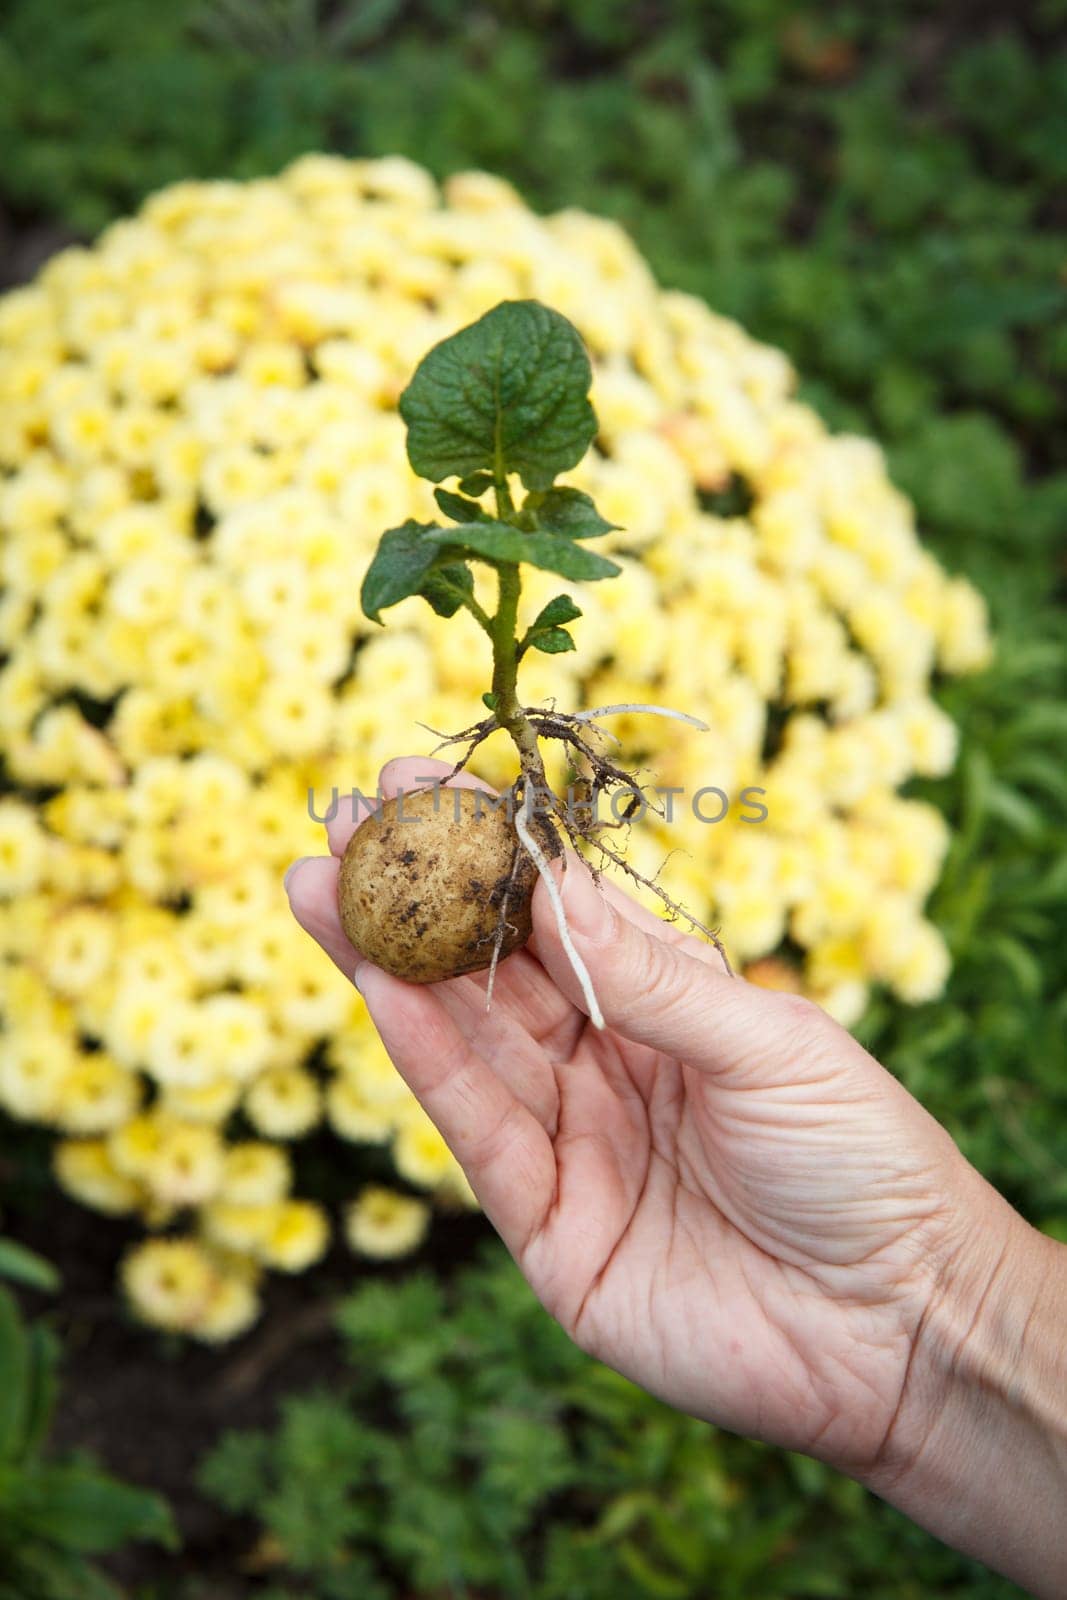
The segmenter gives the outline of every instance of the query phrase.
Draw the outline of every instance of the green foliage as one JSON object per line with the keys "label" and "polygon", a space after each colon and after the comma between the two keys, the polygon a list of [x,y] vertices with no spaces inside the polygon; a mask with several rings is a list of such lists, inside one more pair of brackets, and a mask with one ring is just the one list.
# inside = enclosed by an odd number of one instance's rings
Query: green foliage
{"label": "green foliage", "polygon": [[519,644],[519,657],[531,646],[546,654],[564,653],[575,648],[573,639],[563,624],[579,619],[582,612],[568,595],[560,594],[546,604],[531,623]]}
{"label": "green foliage", "polygon": [[427,1275],[367,1284],[344,1302],[337,1317],[353,1374],[345,1390],[287,1399],[276,1429],[226,1435],[203,1466],[200,1487],[229,1511],[253,1517],[281,1548],[293,1591],[314,1597],[484,1594],[538,1600],[697,1600],[713,1594],[721,1600],[795,1600],[807,1596],[901,1600],[920,1594],[1002,1600],[1018,1591],[935,1543],[860,1488],[814,1462],[746,1444],[672,1411],[581,1353],[541,1310],[504,1252],[495,1246],[447,1292]]}
{"label": "green foliage", "polygon": [[158,1497],[118,1482],[83,1461],[53,1461],[44,1456],[43,1447],[56,1397],[58,1346],[48,1329],[37,1323],[26,1325],[10,1292],[0,1288],[0,1531],[0,1600],[118,1600],[118,1591],[85,1557],[114,1550],[130,1539],[154,1540],[172,1546],[176,1538],[168,1509]]}
{"label": "green foliage", "polygon": [[571,487],[558,487],[533,497],[538,525],[548,531],[573,539],[597,537],[612,530],[615,525],[608,522],[599,514],[590,496],[582,491]]}
{"label": "green foliage", "polygon": [[514,472],[530,490],[547,491],[558,474],[579,464],[596,434],[596,419],[588,399],[592,376],[590,362],[578,332],[565,317],[536,301],[503,302],[469,326],[439,343],[424,357],[398,403],[407,431],[407,451],[414,473],[434,482],[489,471],[497,484]]}
{"label": "green foliage", "polygon": [[[447,558],[425,537],[436,525],[421,523],[410,519],[401,526],[388,530],[382,536],[377,551],[365,574],[361,590],[361,602],[364,613],[372,621],[381,622],[380,611],[422,591],[436,561],[449,566]],[[466,589],[466,579],[454,574],[456,587]]]}
{"label": "green foliage", "polygon": [[60,1279],[55,1267],[43,1257],[12,1239],[0,1237],[0,1277],[29,1288],[44,1292],[53,1292],[59,1287]]}
{"label": "green foliage", "polygon": [[[535,301],[503,302],[469,326],[439,343],[423,358],[399,402],[406,426],[408,456],[415,471],[432,481],[454,476],[478,494],[494,489],[498,515],[492,518],[477,501],[440,487],[434,490],[439,508],[459,526],[448,528],[411,521],[384,533],[363,581],[360,601],[369,620],[381,622],[381,610],[413,595],[422,595],[439,615],[449,616],[465,605],[494,639],[495,657],[509,650],[516,661],[528,644],[549,654],[575,648],[558,618],[547,627],[539,617],[520,645],[511,639],[512,620],[501,633],[476,603],[468,560],[480,560],[501,571],[525,563],[577,580],[599,580],[619,573],[618,564],[572,543],[610,530],[587,494],[552,486],[555,475],[580,462],[596,433],[596,419],[588,395],[593,374],[579,334],[566,318]],[[514,506],[510,481],[515,475],[531,490],[519,507]],[[581,613],[570,602],[568,621]]]}
{"label": "green foliage", "polygon": [[955,965],[946,996],[936,1003],[912,1009],[877,1003],[864,1023],[864,1040],[952,1132],[968,1157],[1034,1221],[1062,1238],[1067,1232],[1067,778],[1061,754],[1067,733],[1067,661],[1060,618],[1037,611],[1002,640],[996,665],[977,682],[959,681],[945,688],[944,703],[966,731],[957,770],[951,778],[912,786],[944,810],[954,830],[948,858],[930,908],[949,943]]}
{"label": "green foliage", "polygon": [[509,524],[487,518],[464,527],[461,535],[456,529],[430,528],[425,536],[431,544],[447,552],[459,551],[495,563],[526,563],[577,580],[597,580],[616,575],[621,570],[616,563],[554,534],[538,531],[526,531]]}

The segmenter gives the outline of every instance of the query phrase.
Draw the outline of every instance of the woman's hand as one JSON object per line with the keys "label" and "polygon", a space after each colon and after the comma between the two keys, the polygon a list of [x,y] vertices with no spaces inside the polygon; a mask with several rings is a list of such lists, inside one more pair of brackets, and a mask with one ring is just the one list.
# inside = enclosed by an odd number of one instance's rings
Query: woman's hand
{"label": "woman's hand", "polygon": [[[300,862],[287,881],[294,914],[361,989],[389,1054],[463,1166],[482,1205],[543,1303],[581,1346],[673,1405],[735,1431],[819,1456],[887,1494],[909,1481],[929,1441],[931,1414],[967,1340],[971,1301],[976,1319],[1010,1243],[1028,1228],[964,1161],[948,1135],[889,1073],[814,1004],[728,977],[714,949],[645,911],[606,881],[597,890],[583,864],[571,858],[561,885],[572,937],[590,972],[608,1026],[592,1028],[542,886],[534,897],[534,938],[499,968],[491,1011],[486,1012],[484,972],[429,987],[407,985],[362,961],[341,932],[337,909],[337,863],[352,830],[351,815],[330,825],[331,857]],[[383,769],[385,795],[442,779],[447,765],[409,757]]]}
{"label": "woman's hand", "polygon": [[[602,1033],[590,1025],[543,892],[535,896],[533,940],[498,971],[493,1007],[485,1012],[485,973],[430,987],[408,985],[361,961],[341,932],[336,906],[336,859],[305,862],[288,882],[295,914],[360,987],[392,1059],[460,1160],[479,1199],[543,1303],[582,1346],[677,1406],[736,1430],[867,1470],[887,1456],[915,1332],[934,1285],[960,1242],[959,1220],[948,1201],[959,1157],[949,1137],[885,1071],[817,1007],[793,996],[768,993],[727,975],[714,949],[646,912],[605,881],[598,892],[583,864],[572,859],[561,884],[571,932],[589,968],[608,1025]],[[386,795],[447,774],[446,764],[410,759],[389,763],[381,780]],[[353,827],[338,818],[331,827],[331,849],[340,856]]]}

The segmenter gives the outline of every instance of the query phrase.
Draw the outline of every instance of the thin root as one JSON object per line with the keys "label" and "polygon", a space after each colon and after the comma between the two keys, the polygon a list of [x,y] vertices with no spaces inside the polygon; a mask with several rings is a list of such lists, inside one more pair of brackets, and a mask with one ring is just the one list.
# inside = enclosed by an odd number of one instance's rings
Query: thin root
{"label": "thin root", "polygon": [[527,825],[525,817],[526,800],[514,813],[515,829],[525,849],[535,864],[550,899],[561,943],[581,988],[586,1009],[593,1026],[600,1030],[604,1029],[605,1021],[588,970],[573,943],[558,887],[550,869],[549,861]]}
{"label": "thin root", "polygon": [[[593,881],[599,885],[601,869],[582,852],[581,845],[591,845],[635,882],[653,893],[670,910],[670,920],[680,920],[707,939],[717,951],[729,976],[734,975],[726,950],[716,931],[706,926],[605,842],[602,835],[606,829],[624,827],[630,819],[629,811],[613,823],[600,822],[595,815],[596,796],[619,787],[630,794],[630,806],[638,804],[661,815],[632,774],[603,757],[583,736],[585,732],[618,743],[617,737],[598,725],[598,719],[615,714],[634,713],[659,715],[709,732],[708,724],[690,714],[652,704],[619,702],[574,713],[557,711],[553,702],[548,707],[524,707],[524,714],[538,737],[556,739],[572,750],[591,770],[589,823],[576,822],[569,806],[556,801],[552,819],[563,829]],[[514,809],[514,827],[522,848],[516,848],[499,910],[486,991],[486,1010],[491,1006],[496,974],[508,924],[506,913],[523,849],[533,861],[546,887],[563,948],[579,983],[592,1025],[603,1030],[604,1018],[587,969],[573,943],[559,890],[550,870],[549,861],[528,825],[528,794]],[[441,741],[434,751],[465,742],[468,747],[443,781],[447,782],[466,766],[476,750],[500,725],[492,714],[453,735],[420,723]]]}
{"label": "thin root", "polygon": [[505,884],[499,909],[486,990],[485,1010],[490,1011],[497,969],[505,936],[508,930],[513,928],[506,916],[509,897],[515,883],[522,854],[520,847],[516,844],[508,877]]}
{"label": "thin root", "polygon": [[718,952],[728,975],[735,975],[724,946],[716,931],[708,927],[677,902],[659,885],[639,872],[619,854],[613,850],[596,834],[586,836],[587,842],[606,856],[635,882],[648,889],[660,899],[672,913],[671,920],[680,919],[693,929],[704,935]]}
{"label": "thin root", "polygon": [[653,704],[639,703],[618,703],[585,710],[571,714],[575,720],[591,722],[608,715],[627,713],[637,713],[654,715],[688,724],[702,731],[710,731],[710,726],[699,718],[687,713]]}

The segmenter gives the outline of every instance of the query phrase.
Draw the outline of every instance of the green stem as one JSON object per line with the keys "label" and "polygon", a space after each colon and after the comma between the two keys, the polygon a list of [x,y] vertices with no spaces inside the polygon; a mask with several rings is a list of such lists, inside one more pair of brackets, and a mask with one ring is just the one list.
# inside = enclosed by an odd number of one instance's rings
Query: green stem
{"label": "green stem", "polygon": [[508,733],[518,752],[522,774],[529,787],[546,788],[547,784],[535,732],[523,713],[517,695],[517,675],[519,651],[516,629],[521,583],[519,567],[511,562],[497,565],[499,589],[498,607],[490,628],[493,650],[493,677],[494,713],[498,722]]}
{"label": "green stem", "polygon": [[493,639],[493,620],[472,595],[464,595],[462,603],[488,635]]}
{"label": "green stem", "polygon": [[[493,644],[493,677],[494,713],[498,722],[508,733],[518,753],[521,773],[527,790],[547,790],[547,781],[535,731],[522,712],[517,693],[517,672],[521,650],[516,634],[518,607],[521,591],[521,578],[518,563],[497,563],[498,583],[498,607],[488,630]],[[515,523],[515,507],[503,466],[503,455],[498,443],[494,474],[494,491],[498,520]]]}

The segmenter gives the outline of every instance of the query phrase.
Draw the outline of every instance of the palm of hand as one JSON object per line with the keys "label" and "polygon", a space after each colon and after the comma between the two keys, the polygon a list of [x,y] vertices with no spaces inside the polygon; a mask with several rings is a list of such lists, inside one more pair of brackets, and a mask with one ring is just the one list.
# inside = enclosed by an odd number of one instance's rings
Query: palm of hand
{"label": "palm of hand", "polygon": [[[864,1467],[873,1461],[887,1436],[903,1382],[920,1297],[916,1261],[936,1185],[915,1162],[902,1171],[892,1154],[892,1131],[867,1088],[827,1062],[805,1081],[723,1083],[654,1049],[596,1030],[568,1003],[553,1009],[537,962],[527,955],[512,963],[499,1001],[507,1019],[486,1024],[481,982],[446,1002],[455,1020],[467,1022],[469,1047],[497,1061],[521,1062],[522,1096],[551,1136],[551,1186],[541,1171],[523,1170],[523,1149],[512,1145],[520,1215],[502,1230],[536,1293],[582,1346],[676,1406],[734,1430]],[[849,1098],[872,1111],[868,1139],[859,1142]],[[525,1024],[535,1009],[541,1015],[536,1035]]]}
{"label": "palm of hand", "polygon": [[[700,1023],[718,1042],[703,1046],[699,1065],[610,1028],[598,1033],[569,995],[577,992],[545,907],[535,904],[535,938],[499,968],[492,1010],[485,1011],[485,974],[420,989],[364,966],[363,991],[391,1056],[461,1160],[485,1208],[543,1303],[582,1346],[671,1403],[737,1431],[817,1454],[860,1473],[877,1462],[892,1429],[929,1283],[924,1261],[940,1250],[940,1170],[952,1147],[945,1134],[849,1036],[806,1004],[721,977],[709,947],[683,936],[608,887],[622,927],[653,954],[682,947],[688,986],[709,985]],[[340,930],[336,907],[336,859],[306,863],[289,888],[297,917],[348,974],[360,961]],[[656,1004],[657,973],[640,973],[641,1032]],[[331,846],[342,853],[352,819],[331,829]]]}

